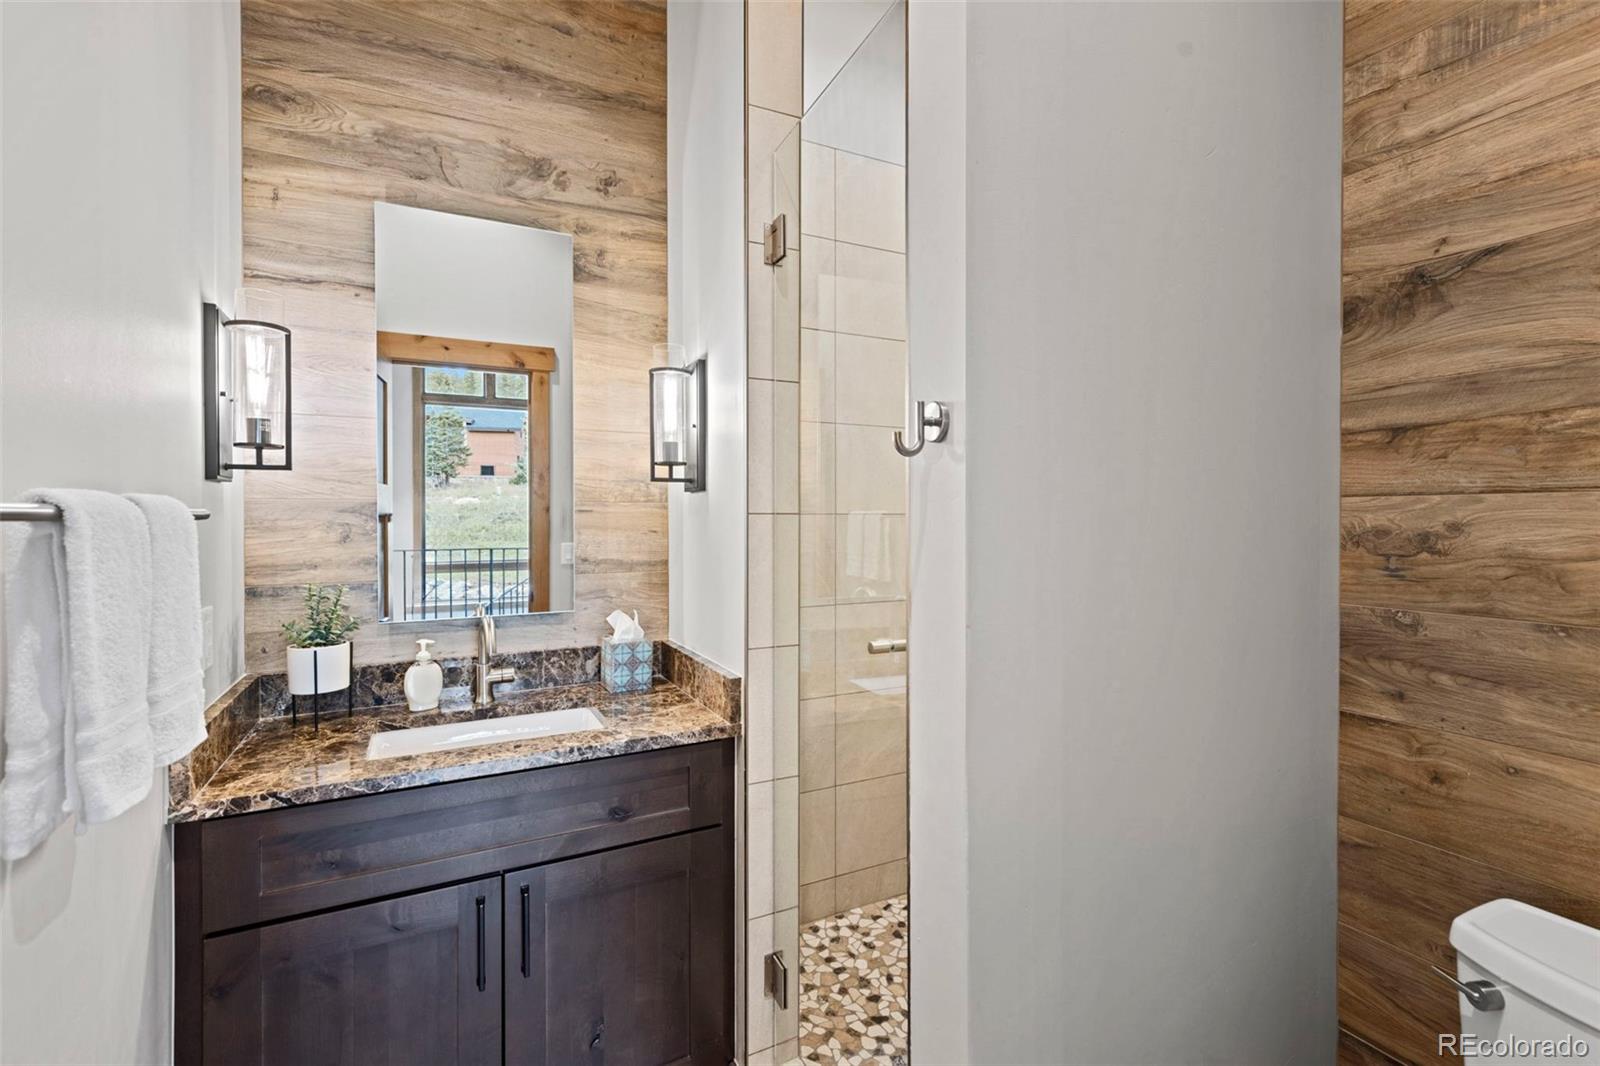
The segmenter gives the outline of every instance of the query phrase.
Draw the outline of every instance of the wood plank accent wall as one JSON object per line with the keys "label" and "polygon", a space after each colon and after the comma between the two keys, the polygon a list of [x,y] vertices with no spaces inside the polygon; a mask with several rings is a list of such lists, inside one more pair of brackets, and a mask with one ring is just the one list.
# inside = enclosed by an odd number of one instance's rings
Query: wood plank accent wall
{"label": "wood plank accent wall", "polygon": [[[612,606],[637,608],[648,632],[665,636],[667,621],[667,512],[663,488],[647,481],[649,346],[666,338],[666,25],[664,0],[636,3],[541,0],[399,3],[388,0],[242,0],[244,276],[283,295],[294,340],[295,471],[246,475],[246,656],[251,670],[282,670],[280,622],[298,609],[301,584],[346,582],[366,619],[377,613],[374,419],[373,201],[381,200],[567,232],[574,237],[574,436],[577,575],[574,614],[501,621],[498,640],[503,651],[594,643]],[[404,659],[418,634],[442,637],[437,654],[471,653],[470,622],[367,626],[356,637],[360,661]]]}
{"label": "wood plank accent wall", "polygon": [[1448,926],[1459,911],[1507,895],[1589,924],[1600,924],[1600,2],[1346,0],[1344,71],[1344,316],[1342,424],[1339,1052],[1341,1062],[1436,1061],[1438,1032],[1459,1032],[1457,998],[1428,968],[1454,966]]}

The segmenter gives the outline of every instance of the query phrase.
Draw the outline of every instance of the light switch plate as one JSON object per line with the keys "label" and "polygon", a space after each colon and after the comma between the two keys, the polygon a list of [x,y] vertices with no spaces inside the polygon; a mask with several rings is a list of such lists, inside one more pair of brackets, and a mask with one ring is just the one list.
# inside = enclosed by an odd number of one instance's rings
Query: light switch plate
{"label": "light switch plate", "polygon": [[561,545],[561,562],[565,565],[571,565],[574,561],[574,546],[573,542],[563,542]]}

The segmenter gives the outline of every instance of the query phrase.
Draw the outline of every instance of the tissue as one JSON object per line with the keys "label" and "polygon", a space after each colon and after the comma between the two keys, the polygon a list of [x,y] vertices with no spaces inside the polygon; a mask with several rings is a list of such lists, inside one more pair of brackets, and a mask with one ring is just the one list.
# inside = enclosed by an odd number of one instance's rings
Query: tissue
{"label": "tissue", "polygon": [[647,692],[651,690],[654,672],[653,643],[645,639],[635,611],[631,617],[621,610],[615,610],[606,618],[614,633],[601,641],[601,676],[606,689],[614,693],[630,693]]}
{"label": "tissue", "polygon": [[636,610],[631,617],[619,609],[613,611],[606,619],[613,631],[611,639],[616,642],[640,641],[644,639],[642,628],[638,621]]}

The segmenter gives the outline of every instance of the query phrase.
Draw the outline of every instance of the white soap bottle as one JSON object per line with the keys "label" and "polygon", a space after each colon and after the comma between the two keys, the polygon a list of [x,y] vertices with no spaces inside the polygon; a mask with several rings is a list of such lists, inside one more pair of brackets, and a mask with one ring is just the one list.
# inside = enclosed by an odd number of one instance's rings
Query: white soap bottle
{"label": "white soap bottle", "polygon": [[414,664],[406,671],[403,688],[410,711],[421,711],[432,710],[438,707],[443,686],[443,677],[441,665],[434,660],[428,648],[435,641],[428,639],[418,639],[419,648]]}

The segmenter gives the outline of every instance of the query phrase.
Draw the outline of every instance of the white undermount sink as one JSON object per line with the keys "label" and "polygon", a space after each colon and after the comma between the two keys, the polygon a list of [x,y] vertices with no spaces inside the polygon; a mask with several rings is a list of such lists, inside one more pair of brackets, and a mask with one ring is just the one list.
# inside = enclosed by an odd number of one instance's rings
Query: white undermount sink
{"label": "white undermount sink", "polygon": [[487,745],[604,729],[606,723],[593,708],[581,707],[496,718],[467,720],[456,723],[381,732],[370,738],[366,758],[377,759],[434,753]]}

